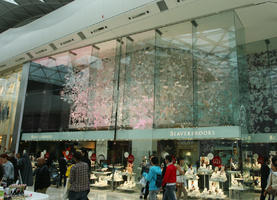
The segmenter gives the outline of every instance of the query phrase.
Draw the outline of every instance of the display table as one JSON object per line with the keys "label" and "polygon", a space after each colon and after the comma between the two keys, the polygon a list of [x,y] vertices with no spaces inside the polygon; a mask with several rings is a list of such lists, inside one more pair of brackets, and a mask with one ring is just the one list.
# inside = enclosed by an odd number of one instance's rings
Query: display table
{"label": "display table", "polygon": [[24,194],[24,195],[28,196],[24,199],[27,200],[47,200],[49,199],[49,195],[35,192],[27,191],[25,189]]}
{"label": "display table", "polygon": [[232,199],[241,199],[241,193],[245,192],[247,189],[245,188],[231,188],[233,187],[229,188],[229,198]]}

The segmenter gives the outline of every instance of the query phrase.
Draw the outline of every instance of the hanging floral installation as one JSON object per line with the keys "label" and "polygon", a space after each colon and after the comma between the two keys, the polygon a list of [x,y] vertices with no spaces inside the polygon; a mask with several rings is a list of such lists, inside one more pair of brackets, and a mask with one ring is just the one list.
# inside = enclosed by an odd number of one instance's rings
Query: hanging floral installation
{"label": "hanging floral installation", "polygon": [[137,50],[128,53],[127,60],[129,60],[126,66],[124,88],[124,95],[122,100],[126,103],[122,104],[123,108],[122,110],[122,127],[130,127],[134,129],[151,129],[153,125],[153,118],[154,100],[154,72],[155,58],[155,54],[149,53],[153,51],[153,47],[147,48],[145,46],[141,47],[136,46],[132,47]]}
{"label": "hanging floral installation", "polygon": [[266,51],[254,53],[247,56],[247,60],[249,73],[249,111],[249,133],[268,133],[272,132],[277,131],[277,121],[275,120],[277,116],[277,111],[276,107],[277,103],[277,97],[276,93],[277,85],[276,79],[277,75],[277,50],[273,50],[268,52]]}
{"label": "hanging floral installation", "polygon": [[72,62],[73,66],[71,68],[69,65],[69,71],[65,77],[65,82],[63,91],[61,93],[61,98],[65,101],[71,104],[70,120],[69,127],[73,129],[78,129],[82,128],[89,129],[91,128],[96,129],[106,128],[111,126],[112,110],[113,100],[112,102],[113,86],[114,58],[107,58],[101,59],[97,57],[93,56],[84,56]]}

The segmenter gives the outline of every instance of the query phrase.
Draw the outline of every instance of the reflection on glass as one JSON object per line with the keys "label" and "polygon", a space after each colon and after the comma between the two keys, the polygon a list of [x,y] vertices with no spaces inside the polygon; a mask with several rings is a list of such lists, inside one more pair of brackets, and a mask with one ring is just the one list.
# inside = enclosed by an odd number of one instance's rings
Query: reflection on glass
{"label": "reflection on glass", "polygon": [[236,81],[237,71],[237,61],[235,45],[236,45],[233,19],[233,12],[229,12],[201,19],[196,20],[197,25],[194,35],[195,39],[194,46],[194,56],[197,61],[197,73],[198,79],[197,83],[198,107],[198,120],[199,126],[228,125],[234,125],[233,112],[235,112],[235,105],[237,105],[238,97],[238,91],[237,89],[238,85]]}

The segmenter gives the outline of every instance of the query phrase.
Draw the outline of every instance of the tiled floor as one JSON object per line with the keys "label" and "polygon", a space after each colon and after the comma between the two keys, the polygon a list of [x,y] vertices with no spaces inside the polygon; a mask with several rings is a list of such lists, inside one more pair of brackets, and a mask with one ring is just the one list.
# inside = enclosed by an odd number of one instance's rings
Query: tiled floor
{"label": "tiled floor", "polygon": [[[89,194],[88,197],[91,200],[139,200],[139,194],[137,193],[124,193],[116,191],[113,192],[109,190],[97,190],[91,189]],[[60,187],[61,188],[50,187],[49,189],[48,187],[47,193],[50,197],[50,200],[61,200],[65,199],[63,197],[64,189]],[[257,193],[242,193],[241,200],[259,200],[259,194]],[[28,190],[33,191],[33,188],[28,188]],[[161,195],[160,198],[158,199],[161,199]]]}

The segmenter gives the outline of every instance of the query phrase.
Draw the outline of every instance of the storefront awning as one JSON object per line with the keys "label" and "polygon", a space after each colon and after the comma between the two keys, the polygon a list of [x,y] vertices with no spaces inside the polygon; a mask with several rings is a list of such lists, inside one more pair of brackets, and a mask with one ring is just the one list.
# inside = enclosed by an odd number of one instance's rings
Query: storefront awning
{"label": "storefront awning", "polygon": [[242,137],[243,141],[246,143],[277,143],[277,137],[276,133],[259,133],[255,134],[244,134]]}
{"label": "storefront awning", "polygon": [[[191,128],[170,128],[166,129],[134,130],[118,130],[117,135],[117,140],[144,140],[148,139],[159,140],[177,139],[182,140],[190,140],[213,139],[241,139],[241,130],[239,126],[220,126],[218,127],[213,127]],[[96,140],[113,140],[114,136],[114,130],[110,130],[108,131],[83,131],[61,132],[55,132],[33,133],[23,133],[22,138],[23,141],[55,141],[68,140],[73,141]]]}

